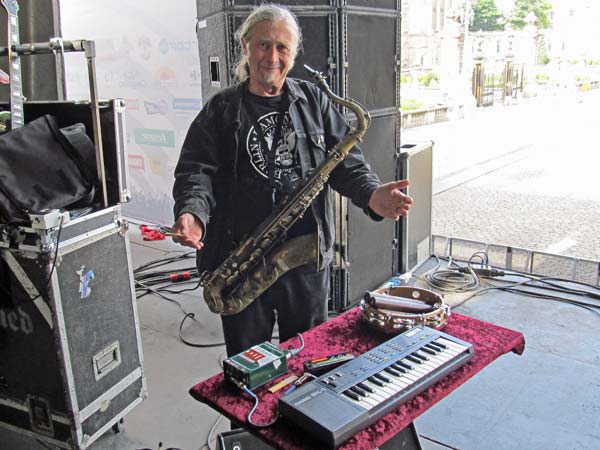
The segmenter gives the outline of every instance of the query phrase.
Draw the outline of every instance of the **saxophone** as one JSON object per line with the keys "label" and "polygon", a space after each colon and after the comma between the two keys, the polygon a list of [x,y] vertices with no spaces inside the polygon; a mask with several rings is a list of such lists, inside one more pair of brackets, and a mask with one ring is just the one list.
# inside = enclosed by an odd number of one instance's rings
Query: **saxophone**
{"label": "saxophone", "polygon": [[324,161],[304,178],[296,188],[258,227],[251,235],[234,250],[230,254],[213,272],[204,277],[202,282],[204,299],[212,313],[226,315],[236,314],[244,309],[286,272],[294,268],[317,260],[318,243],[316,234],[300,236],[282,243],[287,231],[297,220],[301,218],[313,200],[322,190],[334,168],[347,156],[354,145],[361,141],[370,124],[370,116],[367,110],[357,102],[337,96],[329,88],[321,73],[305,65],[306,70],[315,78],[316,83],[332,101],[350,109],[356,116],[358,121],[356,129],[352,129],[345,137],[332,148]]}

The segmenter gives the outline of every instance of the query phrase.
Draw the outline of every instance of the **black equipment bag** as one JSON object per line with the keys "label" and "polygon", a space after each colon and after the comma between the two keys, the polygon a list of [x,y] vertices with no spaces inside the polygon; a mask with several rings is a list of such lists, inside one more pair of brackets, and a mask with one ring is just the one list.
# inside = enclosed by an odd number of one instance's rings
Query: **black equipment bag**
{"label": "black equipment bag", "polygon": [[23,224],[29,222],[29,214],[38,213],[51,209],[71,209],[91,206],[95,195],[97,182],[95,155],[95,148],[81,124],[60,130],[55,117],[49,115],[45,115],[0,136],[0,223],[9,224]]}

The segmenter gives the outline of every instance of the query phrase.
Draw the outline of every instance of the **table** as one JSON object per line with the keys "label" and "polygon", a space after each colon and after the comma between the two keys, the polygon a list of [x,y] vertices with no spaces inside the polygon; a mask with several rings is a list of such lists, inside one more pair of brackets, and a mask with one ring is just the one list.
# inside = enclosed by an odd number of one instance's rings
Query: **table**
{"label": "table", "polygon": [[[466,316],[454,313],[450,317],[442,331],[473,344],[475,352],[473,357],[469,362],[394,411],[354,436],[343,445],[339,450],[370,450],[383,444],[410,424],[418,417],[500,356],[511,351],[521,355],[524,350],[525,341],[522,333]],[[288,362],[290,373],[300,376],[303,371],[303,361],[321,356],[349,351],[357,355],[363,353],[387,340],[390,336],[375,331],[361,320],[361,310],[357,307],[302,334],[305,344],[304,350]],[[208,405],[232,420],[242,424],[254,404],[254,400],[228,383],[221,373],[193,386],[189,392],[195,399]],[[280,418],[274,426],[266,429],[248,429],[271,445],[282,450],[324,450],[328,447],[307,439],[307,435]],[[285,389],[270,394],[267,388],[281,379],[276,380],[255,390],[260,402],[252,420],[258,424],[270,422],[276,415],[277,401]],[[281,344],[282,348],[288,349],[300,347],[300,340],[296,337]]]}

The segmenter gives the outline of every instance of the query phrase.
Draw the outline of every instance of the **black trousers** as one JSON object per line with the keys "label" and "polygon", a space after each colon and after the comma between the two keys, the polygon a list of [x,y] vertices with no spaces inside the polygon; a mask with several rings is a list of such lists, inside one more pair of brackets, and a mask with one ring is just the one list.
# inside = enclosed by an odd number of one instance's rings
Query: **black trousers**
{"label": "black trousers", "polygon": [[329,289],[329,268],[318,271],[315,263],[310,263],[289,271],[280,278],[268,289],[245,309],[237,314],[221,317],[226,347],[227,355],[232,356],[260,343],[271,340],[276,321],[279,331],[279,337],[282,342],[292,337],[326,321],[328,309],[327,305]]}

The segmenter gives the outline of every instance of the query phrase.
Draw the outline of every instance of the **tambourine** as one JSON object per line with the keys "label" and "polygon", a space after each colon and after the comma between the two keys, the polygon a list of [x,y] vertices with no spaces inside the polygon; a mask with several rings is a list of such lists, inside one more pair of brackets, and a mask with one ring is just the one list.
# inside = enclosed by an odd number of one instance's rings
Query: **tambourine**
{"label": "tambourine", "polygon": [[439,294],[426,289],[406,286],[383,288],[371,292],[367,291],[360,305],[363,320],[372,327],[384,332],[397,334],[418,325],[422,325],[434,328],[441,328],[446,322],[450,314],[450,308]]}

